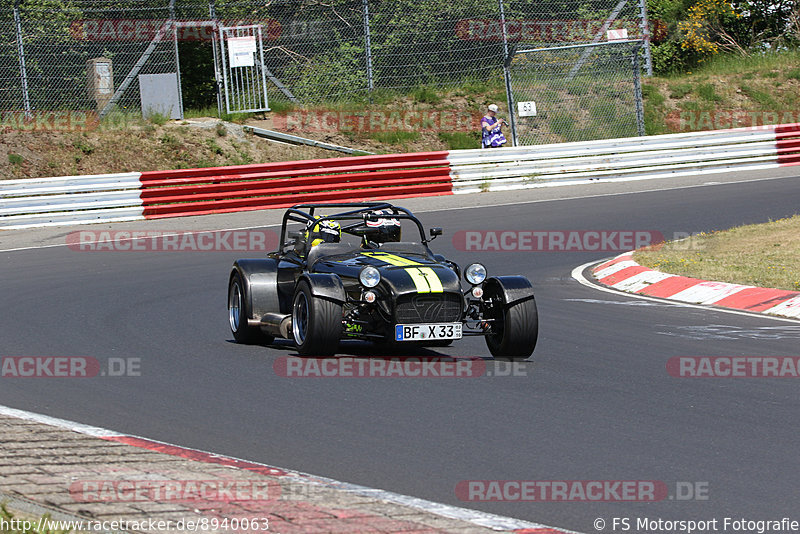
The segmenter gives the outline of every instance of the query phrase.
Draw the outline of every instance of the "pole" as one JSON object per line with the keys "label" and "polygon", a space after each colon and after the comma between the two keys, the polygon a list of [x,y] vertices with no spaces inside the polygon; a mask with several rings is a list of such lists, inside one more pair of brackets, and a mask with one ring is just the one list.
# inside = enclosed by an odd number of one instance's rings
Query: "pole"
{"label": "pole", "polygon": [[374,102],[373,101],[372,95],[374,88],[373,69],[371,47],[371,40],[369,16],[369,0],[363,0],[363,15],[364,23],[365,45],[366,63],[367,68],[368,88],[370,103]]}
{"label": "pole", "polygon": [[15,0],[14,10],[13,10],[16,29],[16,36],[19,60],[21,83],[24,109],[26,118],[30,119],[32,115],[29,93],[24,48],[21,20],[19,12],[19,4],[20,0]]}
{"label": "pole", "polygon": [[215,74],[215,82],[218,111],[218,117],[222,118],[222,84],[221,80],[222,76],[219,64],[221,60],[218,56],[222,50],[217,48],[221,46],[221,42],[217,40],[216,34],[217,30],[217,18],[215,8],[215,0],[209,0],[209,16],[212,26],[212,32],[214,36],[212,43],[213,62]]}
{"label": "pole", "polygon": [[518,143],[516,120],[516,114],[514,108],[514,97],[513,99],[510,71],[510,63],[511,59],[509,53],[509,49],[507,35],[507,28],[505,16],[504,4],[503,0],[498,0],[501,20],[503,44],[503,50],[504,58],[503,65],[504,81],[506,90],[508,111],[511,122],[512,138],[512,145],[516,147]]}
{"label": "pole", "polygon": [[644,42],[644,51],[646,72],[648,77],[653,77],[653,69],[651,52],[650,41],[651,35],[649,25],[649,20],[646,5],[646,0],[638,0],[641,21],[640,23],[642,31],[642,38]]}
{"label": "pole", "polygon": [[169,5],[170,17],[173,27],[173,41],[175,60],[178,90],[179,108],[179,113],[181,121],[184,117],[184,113],[182,95],[182,90],[180,66],[178,40],[178,28],[176,23],[175,8],[175,0],[170,0]]}
{"label": "pole", "polygon": [[646,134],[645,129],[643,103],[643,99],[641,81],[641,70],[639,56],[639,46],[633,48],[632,57],[634,80],[635,102],[637,121],[637,127],[639,136],[643,136]]}

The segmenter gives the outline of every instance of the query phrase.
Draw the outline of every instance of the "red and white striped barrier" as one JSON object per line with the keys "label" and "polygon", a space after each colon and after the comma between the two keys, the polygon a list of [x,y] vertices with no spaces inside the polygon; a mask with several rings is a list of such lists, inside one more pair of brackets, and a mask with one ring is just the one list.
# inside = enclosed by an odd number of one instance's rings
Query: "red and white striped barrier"
{"label": "red and white striped barrier", "polygon": [[388,199],[434,195],[452,194],[449,165],[446,151],[420,153],[351,157],[203,169],[147,172],[141,174],[141,194],[144,218],[156,218],[195,215],[287,207],[304,202],[339,202],[353,200]]}
{"label": "red and white striped barrier", "polygon": [[800,164],[800,124],[644,137],[486,150],[465,150],[365,156],[199,169],[0,181],[0,228],[11,228],[135,220],[287,207],[300,202],[334,202],[400,198],[562,185],[593,180],[631,180],[738,170],[766,169]]}
{"label": "red and white striped barrier", "polygon": [[717,306],[734,309],[800,319],[800,292],[765,288],[720,282],[708,281],[660,272],[640,265],[633,260],[631,252],[627,252],[592,269],[592,273],[599,283],[621,291],[693,304]]}

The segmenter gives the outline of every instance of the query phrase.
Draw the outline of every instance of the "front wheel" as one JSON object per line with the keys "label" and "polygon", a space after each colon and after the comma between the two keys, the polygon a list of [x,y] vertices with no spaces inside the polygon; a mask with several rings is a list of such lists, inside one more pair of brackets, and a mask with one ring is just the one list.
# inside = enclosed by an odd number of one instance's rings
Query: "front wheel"
{"label": "front wheel", "polygon": [[534,297],[532,295],[525,300],[513,304],[509,306],[501,305],[492,316],[491,331],[485,338],[490,352],[495,358],[502,359],[523,360],[532,355],[538,339],[538,313]]}
{"label": "front wheel", "polygon": [[300,356],[330,356],[336,353],[342,332],[342,306],[338,303],[320,298],[315,298],[308,283],[304,279],[298,283],[293,301],[292,312],[292,330],[296,346]]}

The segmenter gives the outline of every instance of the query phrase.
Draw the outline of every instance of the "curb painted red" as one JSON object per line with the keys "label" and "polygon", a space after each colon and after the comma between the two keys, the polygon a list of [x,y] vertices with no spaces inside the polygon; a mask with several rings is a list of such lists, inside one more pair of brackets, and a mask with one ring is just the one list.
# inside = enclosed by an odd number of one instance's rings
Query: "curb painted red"
{"label": "curb painted red", "polygon": [[601,284],[611,288],[631,293],[667,299],[686,303],[707,305],[796,319],[800,319],[800,292],[750,286],[703,280],[660,272],[640,265],[633,260],[633,250],[593,267],[591,271],[595,279]]}

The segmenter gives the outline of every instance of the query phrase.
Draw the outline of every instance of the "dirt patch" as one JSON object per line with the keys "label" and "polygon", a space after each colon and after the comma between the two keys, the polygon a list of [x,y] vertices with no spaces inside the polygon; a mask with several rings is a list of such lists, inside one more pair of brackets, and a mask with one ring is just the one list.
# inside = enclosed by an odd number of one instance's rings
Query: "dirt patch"
{"label": "dirt patch", "polygon": [[77,175],[203,167],[338,157],[344,154],[311,147],[302,147],[273,143],[242,132],[240,126],[226,126],[213,119],[202,121],[172,121],[159,125],[138,121],[126,125],[102,126],[96,130],[83,132],[23,131],[5,131],[0,139],[0,179],[6,179]]}

